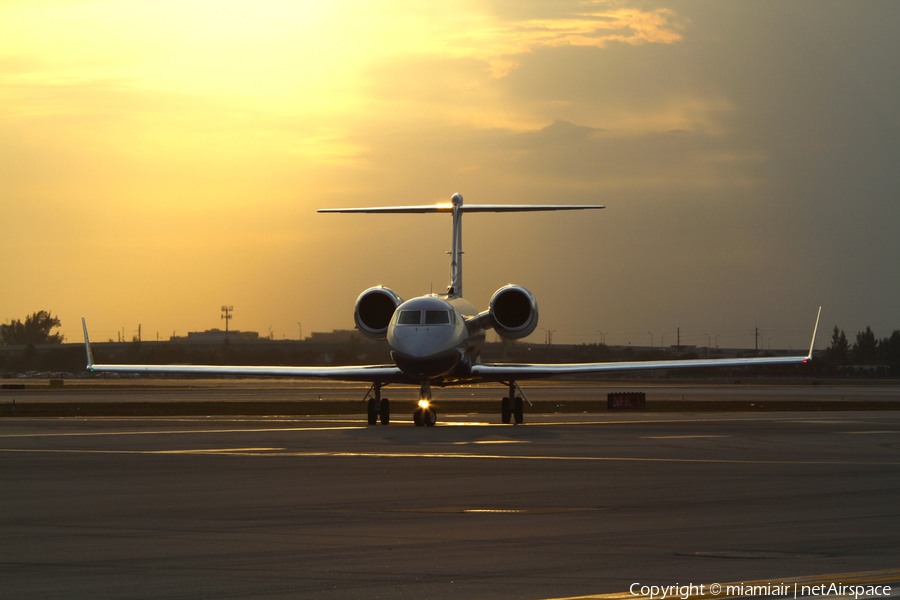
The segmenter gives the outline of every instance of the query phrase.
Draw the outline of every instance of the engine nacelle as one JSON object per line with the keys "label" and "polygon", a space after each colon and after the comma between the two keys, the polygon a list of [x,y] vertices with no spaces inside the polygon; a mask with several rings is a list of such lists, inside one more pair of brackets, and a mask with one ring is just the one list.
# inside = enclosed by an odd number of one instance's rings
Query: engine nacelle
{"label": "engine nacelle", "polygon": [[386,339],[387,330],[391,319],[397,307],[403,303],[403,299],[390,289],[381,286],[377,286],[365,290],[357,299],[354,312],[354,318],[357,329],[365,336],[371,339],[380,340]]}
{"label": "engine nacelle", "polygon": [[501,337],[508,339],[520,339],[529,335],[536,329],[538,322],[538,308],[534,296],[525,288],[514,285],[508,285],[499,289],[491,298],[489,310],[493,328]]}

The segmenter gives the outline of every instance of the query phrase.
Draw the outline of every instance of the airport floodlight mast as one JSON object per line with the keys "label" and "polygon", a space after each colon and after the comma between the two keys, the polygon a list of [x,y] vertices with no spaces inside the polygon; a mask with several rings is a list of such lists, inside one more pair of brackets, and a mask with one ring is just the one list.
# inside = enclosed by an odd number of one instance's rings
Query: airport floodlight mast
{"label": "airport floodlight mast", "polygon": [[228,325],[229,321],[233,318],[232,311],[233,313],[233,306],[228,306],[222,305],[221,309],[223,313],[221,318],[225,320],[225,334],[227,339],[228,329]]}

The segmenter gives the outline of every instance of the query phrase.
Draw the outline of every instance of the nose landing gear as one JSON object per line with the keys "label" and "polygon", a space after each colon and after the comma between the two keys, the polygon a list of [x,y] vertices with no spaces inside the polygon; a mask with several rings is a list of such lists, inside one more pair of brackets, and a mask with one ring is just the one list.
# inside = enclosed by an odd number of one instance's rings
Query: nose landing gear
{"label": "nose landing gear", "polygon": [[419,396],[419,405],[413,413],[413,420],[416,426],[435,426],[437,419],[436,411],[430,406],[431,394],[429,381],[425,380],[422,383]]}
{"label": "nose landing gear", "polygon": [[421,406],[415,410],[413,414],[413,419],[416,426],[428,426],[430,427],[436,425],[437,417],[435,410],[429,406],[425,407]]}

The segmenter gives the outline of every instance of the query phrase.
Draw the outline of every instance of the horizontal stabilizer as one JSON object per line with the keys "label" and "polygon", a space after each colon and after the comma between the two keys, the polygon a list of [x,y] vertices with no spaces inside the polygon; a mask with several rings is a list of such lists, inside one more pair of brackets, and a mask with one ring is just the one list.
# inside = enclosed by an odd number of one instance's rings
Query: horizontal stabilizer
{"label": "horizontal stabilizer", "polygon": [[[591,209],[603,209],[605,205],[459,205],[459,211],[464,213],[491,212],[499,213],[506,212],[530,212]],[[427,213],[452,213],[454,204],[437,204],[435,205],[407,206],[382,207],[354,208],[320,209],[316,212],[323,213],[381,213],[385,214],[392,213],[420,214]]]}

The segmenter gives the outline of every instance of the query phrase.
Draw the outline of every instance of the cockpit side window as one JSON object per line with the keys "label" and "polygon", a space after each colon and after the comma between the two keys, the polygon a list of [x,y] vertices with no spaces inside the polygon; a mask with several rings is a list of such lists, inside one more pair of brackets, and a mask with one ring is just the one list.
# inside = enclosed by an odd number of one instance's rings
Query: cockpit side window
{"label": "cockpit side window", "polygon": [[450,324],[450,318],[449,311],[445,310],[425,310],[425,324],[427,325]]}
{"label": "cockpit side window", "polygon": [[401,325],[417,325],[421,324],[421,310],[404,310],[400,312],[398,324]]}

